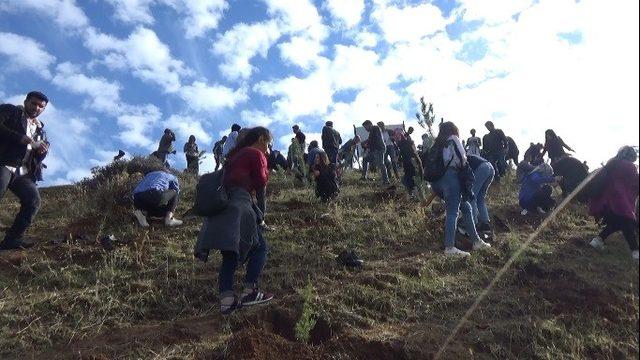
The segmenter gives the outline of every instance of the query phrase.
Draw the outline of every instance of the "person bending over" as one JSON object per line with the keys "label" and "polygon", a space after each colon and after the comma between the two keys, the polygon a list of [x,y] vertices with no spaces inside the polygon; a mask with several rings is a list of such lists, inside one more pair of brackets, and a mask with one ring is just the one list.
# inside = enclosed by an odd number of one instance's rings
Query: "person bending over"
{"label": "person bending over", "polygon": [[529,175],[525,176],[522,182],[519,197],[519,204],[522,209],[522,215],[526,215],[530,212],[537,211],[542,214],[546,213],[555,207],[556,203],[552,196],[552,184],[558,185],[562,177],[553,177],[553,169],[550,165],[543,163],[535,168]]}
{"label": "person bending over", "polygon": [[141,227],[149,227],[147,217],[156,218],[163,218],[165,225],[172,227],[179,226],[183,224],[182,220],[177,220],[173,216],[179,200],[179,180],[172,174],[165,171],[153,171],[144,176],[133,192],[134,205],[135,209],[133,213]]}

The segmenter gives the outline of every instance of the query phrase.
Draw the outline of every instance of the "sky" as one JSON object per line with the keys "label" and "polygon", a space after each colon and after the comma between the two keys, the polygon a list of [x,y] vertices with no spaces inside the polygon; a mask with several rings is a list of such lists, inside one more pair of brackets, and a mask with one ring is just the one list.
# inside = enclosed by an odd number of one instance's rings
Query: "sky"
{"label": "sky", "polygon": [[[108,163],[120,148],[131,154],[147,155],[156,149],[164,128],[172,128],[177,136],[176,147],[179,151],[192,133],[202,150],[210,151],[214,142],[227,133],[234,122],[246,127],[261,125],[271,128],[276,148],[286,152],[293,124],[299,124],[310,139],[317,139],[324,122],[331,119],[346,140],[365,119],[415,127],[419,133],[425,131],[414,120],[421,96],[433,103],[436,116],[457,124],[464,139],[474,127],[482,137],[486,132],[483,125],[489,119],[515,139],[523,153],[530,142],[543,142],[545,129],[552,128],[576,151],[575,156],[594,167],[614,155],[621,145],[638,145],[639,39],[638,1],[625,0],[433,0],[69,0],[0,0],[0,103],[21,104],[27,91],[41,90],[51,101],[41,117],[52,143],[43,185],[69,184],[90,175],[90,168]],[[186,166],[183,153],[168,158],[177,169]],[[214,168],[211,155],[202,163],[201,172]]]}

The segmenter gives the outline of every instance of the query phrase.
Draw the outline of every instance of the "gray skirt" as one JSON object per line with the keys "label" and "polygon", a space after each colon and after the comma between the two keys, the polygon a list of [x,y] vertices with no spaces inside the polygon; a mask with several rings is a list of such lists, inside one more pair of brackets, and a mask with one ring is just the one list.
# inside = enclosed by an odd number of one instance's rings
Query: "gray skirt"
{"label": "gray skirt", "polygon": [[231,251],[237,253],[241,263],[245,261],[248,253],[252,248],[258,244],[258,225],[262,220],[262,213],[254,203],[250,193],[241,188],[234,188],[229,190],[229,204],[223,211],[218,214],[203,219],[203,223],[194,249],[195,256],[201,260],[206,261],[210,250]]}

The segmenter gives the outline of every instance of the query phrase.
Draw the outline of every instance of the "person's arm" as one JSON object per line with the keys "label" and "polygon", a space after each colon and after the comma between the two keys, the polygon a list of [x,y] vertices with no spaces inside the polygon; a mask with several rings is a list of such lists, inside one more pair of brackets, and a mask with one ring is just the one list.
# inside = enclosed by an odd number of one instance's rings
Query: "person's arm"
{"label": "person's arm", "polygon": [[26,136],[15,131],[14,131],[6,126],[14,112],[13,107],[4,105],[6,106],[0,106],[0,139],[7,141],[13,142],[17,144],[21,144],[25,145],[31,143],[30,139]]}
{"label": "person's arm", "polygon": [[260,189],[266,187],[268,182],[268,177],[269,173],[268,164],[265,154],[257,154],[257,159],[253,163],[253,168],[251,174],[253,181],[255,189]]}
{"label": "person's arm", "polygon": [[560,141],[563,147],[568,150],[572,152],[575,152],[572,148],[567,145],[562,139],[563,138],[559,138]]}
{"label": "person's arm", "polygon": [[172,174],[168,174],[169,180],[169,189],[172,189],[179,193],[180,191],[179,181],[178,181],[177,177]]}
{"label": "person's arm", "polygon": [[259,208],[263,215],[263,218],[266,213],[266,186],[264,187],[258,188],[256,191],[256,204],[258,208]]}
{"label": "person's arm", "polygon": [[464,147],[461,142],[459,138],[460,137],[454,136],[452,140],[456,149],[457,149],[457,154],[456,154],[460,159],[462,165],[464,166],[467,162],[466,151],[465,153]]}

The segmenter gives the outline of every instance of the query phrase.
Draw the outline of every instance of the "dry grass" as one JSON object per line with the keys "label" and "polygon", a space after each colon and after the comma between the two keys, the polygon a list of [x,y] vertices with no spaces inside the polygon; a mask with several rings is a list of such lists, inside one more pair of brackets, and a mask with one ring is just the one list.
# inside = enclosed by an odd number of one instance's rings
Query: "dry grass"
{"label": "dry grass", "polygon": [[[43,189],[44,206],[30,233],[40,244],[30,251],[0,253],[0,358],[215,358],[300,359],[304,358],[363,359],[430,358],[457,321],[540,219],[519,217],[512,184],[492,189],[491,208],[506,226],[497,230],[497,242],[490,251],[475,253],[468,259],[447,259],[441,252],[443,234],[441,206],[437,204],[426,214],[399,189],[389,192],[375,183],[362,185],[353,174],[347,176],[338,202],[324,205],[314,198],[312,189],[296,186],[291,179],[278,175],[271,179],[267,222],[279,230],[266,234],[271,253],[260,285],[276,294],[277,300],[270,306],[242,310],[227,318],[218,315],[216,289],[218,254],[205,264],[193,260],[192,251],[200,220],[192,219],[179,229],[167,229],[157,224],[145,231],[134,226],[125,197],[133,183],[124,167],[93,188],[71,187]],[[638,272],[621,237],[612,238],[606,251],[591,250],[585,243],[596,230],[579,205],[567,210],[530,248],[462,330],[444,358],[519,358],[523,359],[638,358]],[[367,262],[362,270],[350,270],[337,266],[334,257],[344,248],[354,248]],[[178,212],[186,211],[192,200],[195,180],[183,177],[183,199]],[[6,225],[19,206],[13,197],[3,198],[0,219]],[[104,251],[95,239],[111,233],[123,242],[112,251]],[[81,234],[90,240],[72,241]],[[51,240],[68,239],[55,246]]]}

